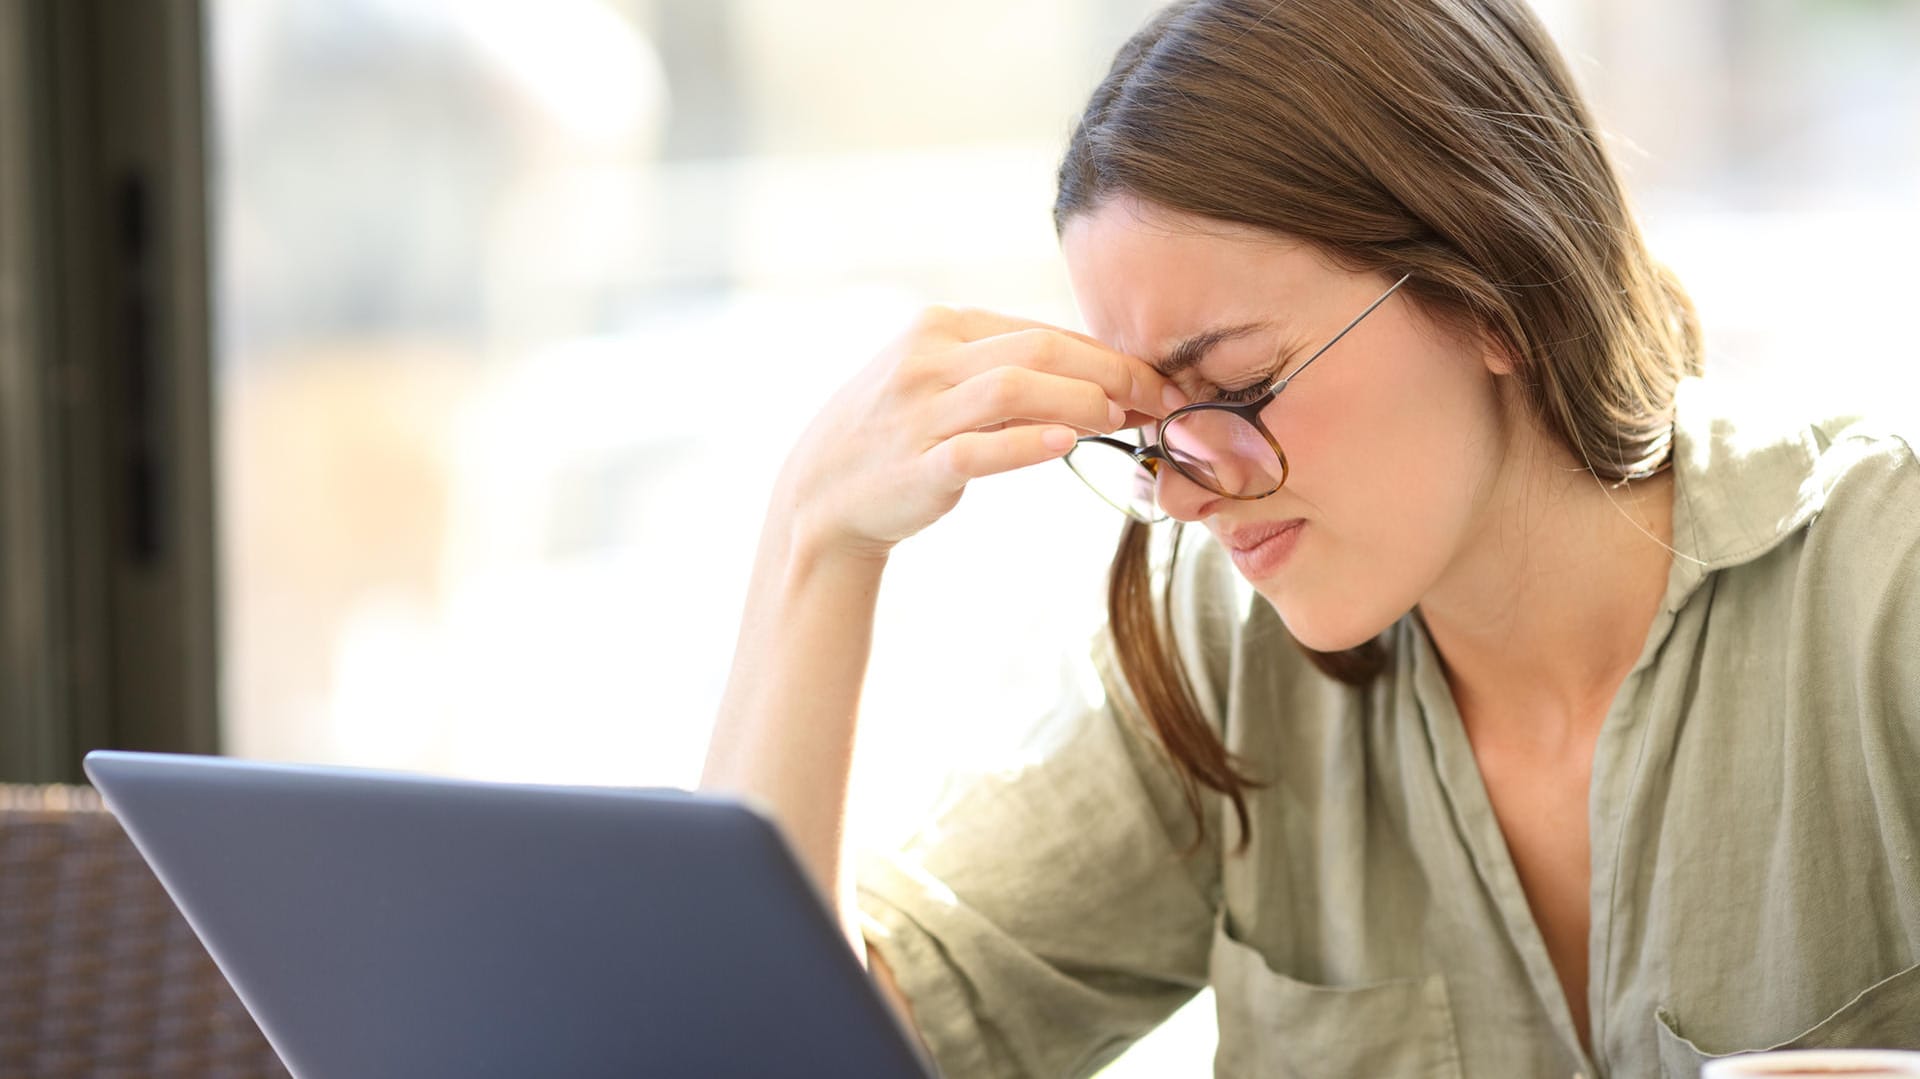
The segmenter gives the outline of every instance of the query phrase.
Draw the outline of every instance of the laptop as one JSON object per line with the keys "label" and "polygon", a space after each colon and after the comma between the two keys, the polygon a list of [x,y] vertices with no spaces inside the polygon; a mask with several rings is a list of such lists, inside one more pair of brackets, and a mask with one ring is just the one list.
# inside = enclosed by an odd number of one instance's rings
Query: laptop
{"label": "laptop", "polygon": [[483,1077],[933,1076],[933,1070],[849,949],[835,918],[770,821],[736,801],[678,791],[512,785],[329,767],[280,765],[207,757],[95,751],[84,760],[87,773],[292,1074],[300,1079]]}

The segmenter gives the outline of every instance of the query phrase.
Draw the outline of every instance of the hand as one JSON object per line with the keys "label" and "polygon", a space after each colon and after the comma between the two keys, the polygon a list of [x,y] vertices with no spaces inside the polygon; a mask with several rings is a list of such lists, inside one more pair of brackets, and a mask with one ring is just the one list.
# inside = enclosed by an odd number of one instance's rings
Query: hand
{"label": "hand", "polygon": [[1063,457],[1079,436],[1151,424],[1185,401],[1152,366],[1069,330],[980,310],[933,307],[830,400],[787,460],[773,510],[786,513],[809,541],[838,552],[879,556],[953,509],[969,480]]}

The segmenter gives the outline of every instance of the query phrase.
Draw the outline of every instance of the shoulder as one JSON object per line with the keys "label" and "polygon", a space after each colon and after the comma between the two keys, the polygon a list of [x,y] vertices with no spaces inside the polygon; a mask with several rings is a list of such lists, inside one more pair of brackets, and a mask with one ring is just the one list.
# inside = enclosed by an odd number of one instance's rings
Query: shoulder
{"label": "shoulder", "polygon": [[1675,423],[1674,581],[1669,607],[1686,602],[1710,576],[1717,582],[1703,605],[1742,664],[1754,664],[1762,655],[1811,679],[1808,699],[1831,703],[1846,696],[1898,702],[1897,713],[1920,707],[1920,472],[1911,417],[1894,410],[1815,418],[1803,403],[1708,379],[1682,383]]}
{"label": "shoulder", "polygon": [[1816,491],[1817,509],[1808,523],[1800,573],[1805,582],[1818,586],[1835,602],[1852,602],[1856,607],[1888,600],[1905,603],[1910,621],[1920,630],[1920,535],[1920,457],[1916,457],[1911,434],[1884,420],[1850,417],[1812,424],[1809,429],[1816,455],[1808,484]]}
{"label": "shoulder", "polygon": [[1911,428],[1882,417],[1849,416],[1809,423],[1804,429],[1810,460],[1803,488],[1812,508],[1798,537],[1779,566],[1790,607],[1779,615],[1789,626],[1795,664],[1821,670],[1829,693],[1859,694],[1893,706],[1893,719],[1906,724],[1920,718],[1908,713],[1920,706],[1920,456],[1916,456]]}
{"label": "shoulder", "polygon": [[1682,385],[1676,422],[1674,456],[1676,476],[1675,543],[1681,552],[1709,570],[1734,569],[1759,561],[1768,573],[1789,565],[1846,579],[1865,579],[1917,554],[1913,545],[1920,532],[1920,464],[1916,464],[1912,424],[1895,417],[1853,414],[1819,419],[1785,410],[1793,405],[1707,380],[1690,380]]}
{"label": "shoulder", "polygon": [[[1837,519],[1856,525],[1867,535],[1889,535],[1896,526],[1920,523],[1920,459],[1913,448],[1915,432],[1887,419],[1851,416],[1814,423],[1808,428],[1817,454],[1811,479],[1822,494],[1818,518]],[[1918,538],[1908,529],[1907,539]]]}

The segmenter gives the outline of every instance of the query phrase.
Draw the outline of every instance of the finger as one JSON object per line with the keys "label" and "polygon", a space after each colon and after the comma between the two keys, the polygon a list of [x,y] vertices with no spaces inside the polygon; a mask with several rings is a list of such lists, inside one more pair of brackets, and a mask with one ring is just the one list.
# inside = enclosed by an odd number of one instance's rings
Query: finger
{"label": "finger", "polygon": [[[1157,430],[1160,420],[1155,417],[1128,411],[1120,424],[1110,428],[1074,428],[1079,435],[1102,434],[1116,434],[1123,431],[1140,431],[1150,438]],[[1046,426],[1055,421],[1012,419],[1001,423],[985,425],[976,430],[989,431],[1018,426]]]}
{"label": "finger", "polygon": [[942,439],[963,431],[981,431],[1019,421],[1061,424],[1091,432],[1109,432],[1122,426],[1126,411],[1108,398],[1099,386],[1089,381],[1013,366],[1002,366],[985,371],[937,395],[931,402],[935,410],[934,433]]}
{"label": "finger", "polygon": [[936,305],[921,312],[921,324],[958,342],[969,342],[1026,330],[1043,330],[1059,333],[1093,345],[1105,347],[1097,338],[1058,325],[981,308]]}
{"label": "finger", "polygon": [[949,356],[948,377],[957,382],[999,367],[1014,366],[1095,383],[1112,400],[1126,408],[1144,411],[1161,406],[1158,374],[1144,363],[1080,336],[1045,327],[1028,327],[973,341],[954,349]]}
{"label": "finger", "polygon": [[993,432],[963,432],[941,442],[926,453],[925,461],[938,472],[947,485],[958,487],[973,479],[1014,470],[1062,457],[1074,447],[1076,436],[1070,428],[1055,425],[1011,427]]}
{"label": "finger", "polygon": [[945,356],[947,380],[955,383],[999,366],[1016,366],[1093,382],[1124,408],[1160,416],[1172,409],[1167,391],[1172,384],[1145,362],[1083,337],[1048,328],[1028,328],[962,344]]}

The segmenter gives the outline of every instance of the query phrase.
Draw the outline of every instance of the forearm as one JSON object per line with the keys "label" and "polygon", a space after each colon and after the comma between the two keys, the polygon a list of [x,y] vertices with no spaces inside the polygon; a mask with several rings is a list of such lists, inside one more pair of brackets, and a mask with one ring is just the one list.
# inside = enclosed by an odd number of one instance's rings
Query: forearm
{"label": "forearm", "polygon": [[842,887],[844,818],[860,691],[870,650],[875,606],[885,558],[836,552],[810,540],[791,518],[777,512],[770,517],[761,540],[734,659],[700,785],[705,789],[750,795],[773,814],[802,863],[824,893],[848,912],[851,895]]}
{"label": "forearm", "polygon": [[773,814],[809,875],[837,905],[853,948],[863,955],[842,848],[859,697],[871,646],[875,606],[888,551],[951,511],[969,481],[1058,459],[1071,450],[1077,433],[1111,431],[1163,415],[1178,393],[1148,364],[1056,327],[972,309],[929,308],[911,328],[830,399],[782,468],[756,560],[733,666],[708,754],[702,788],[750,795]]}

